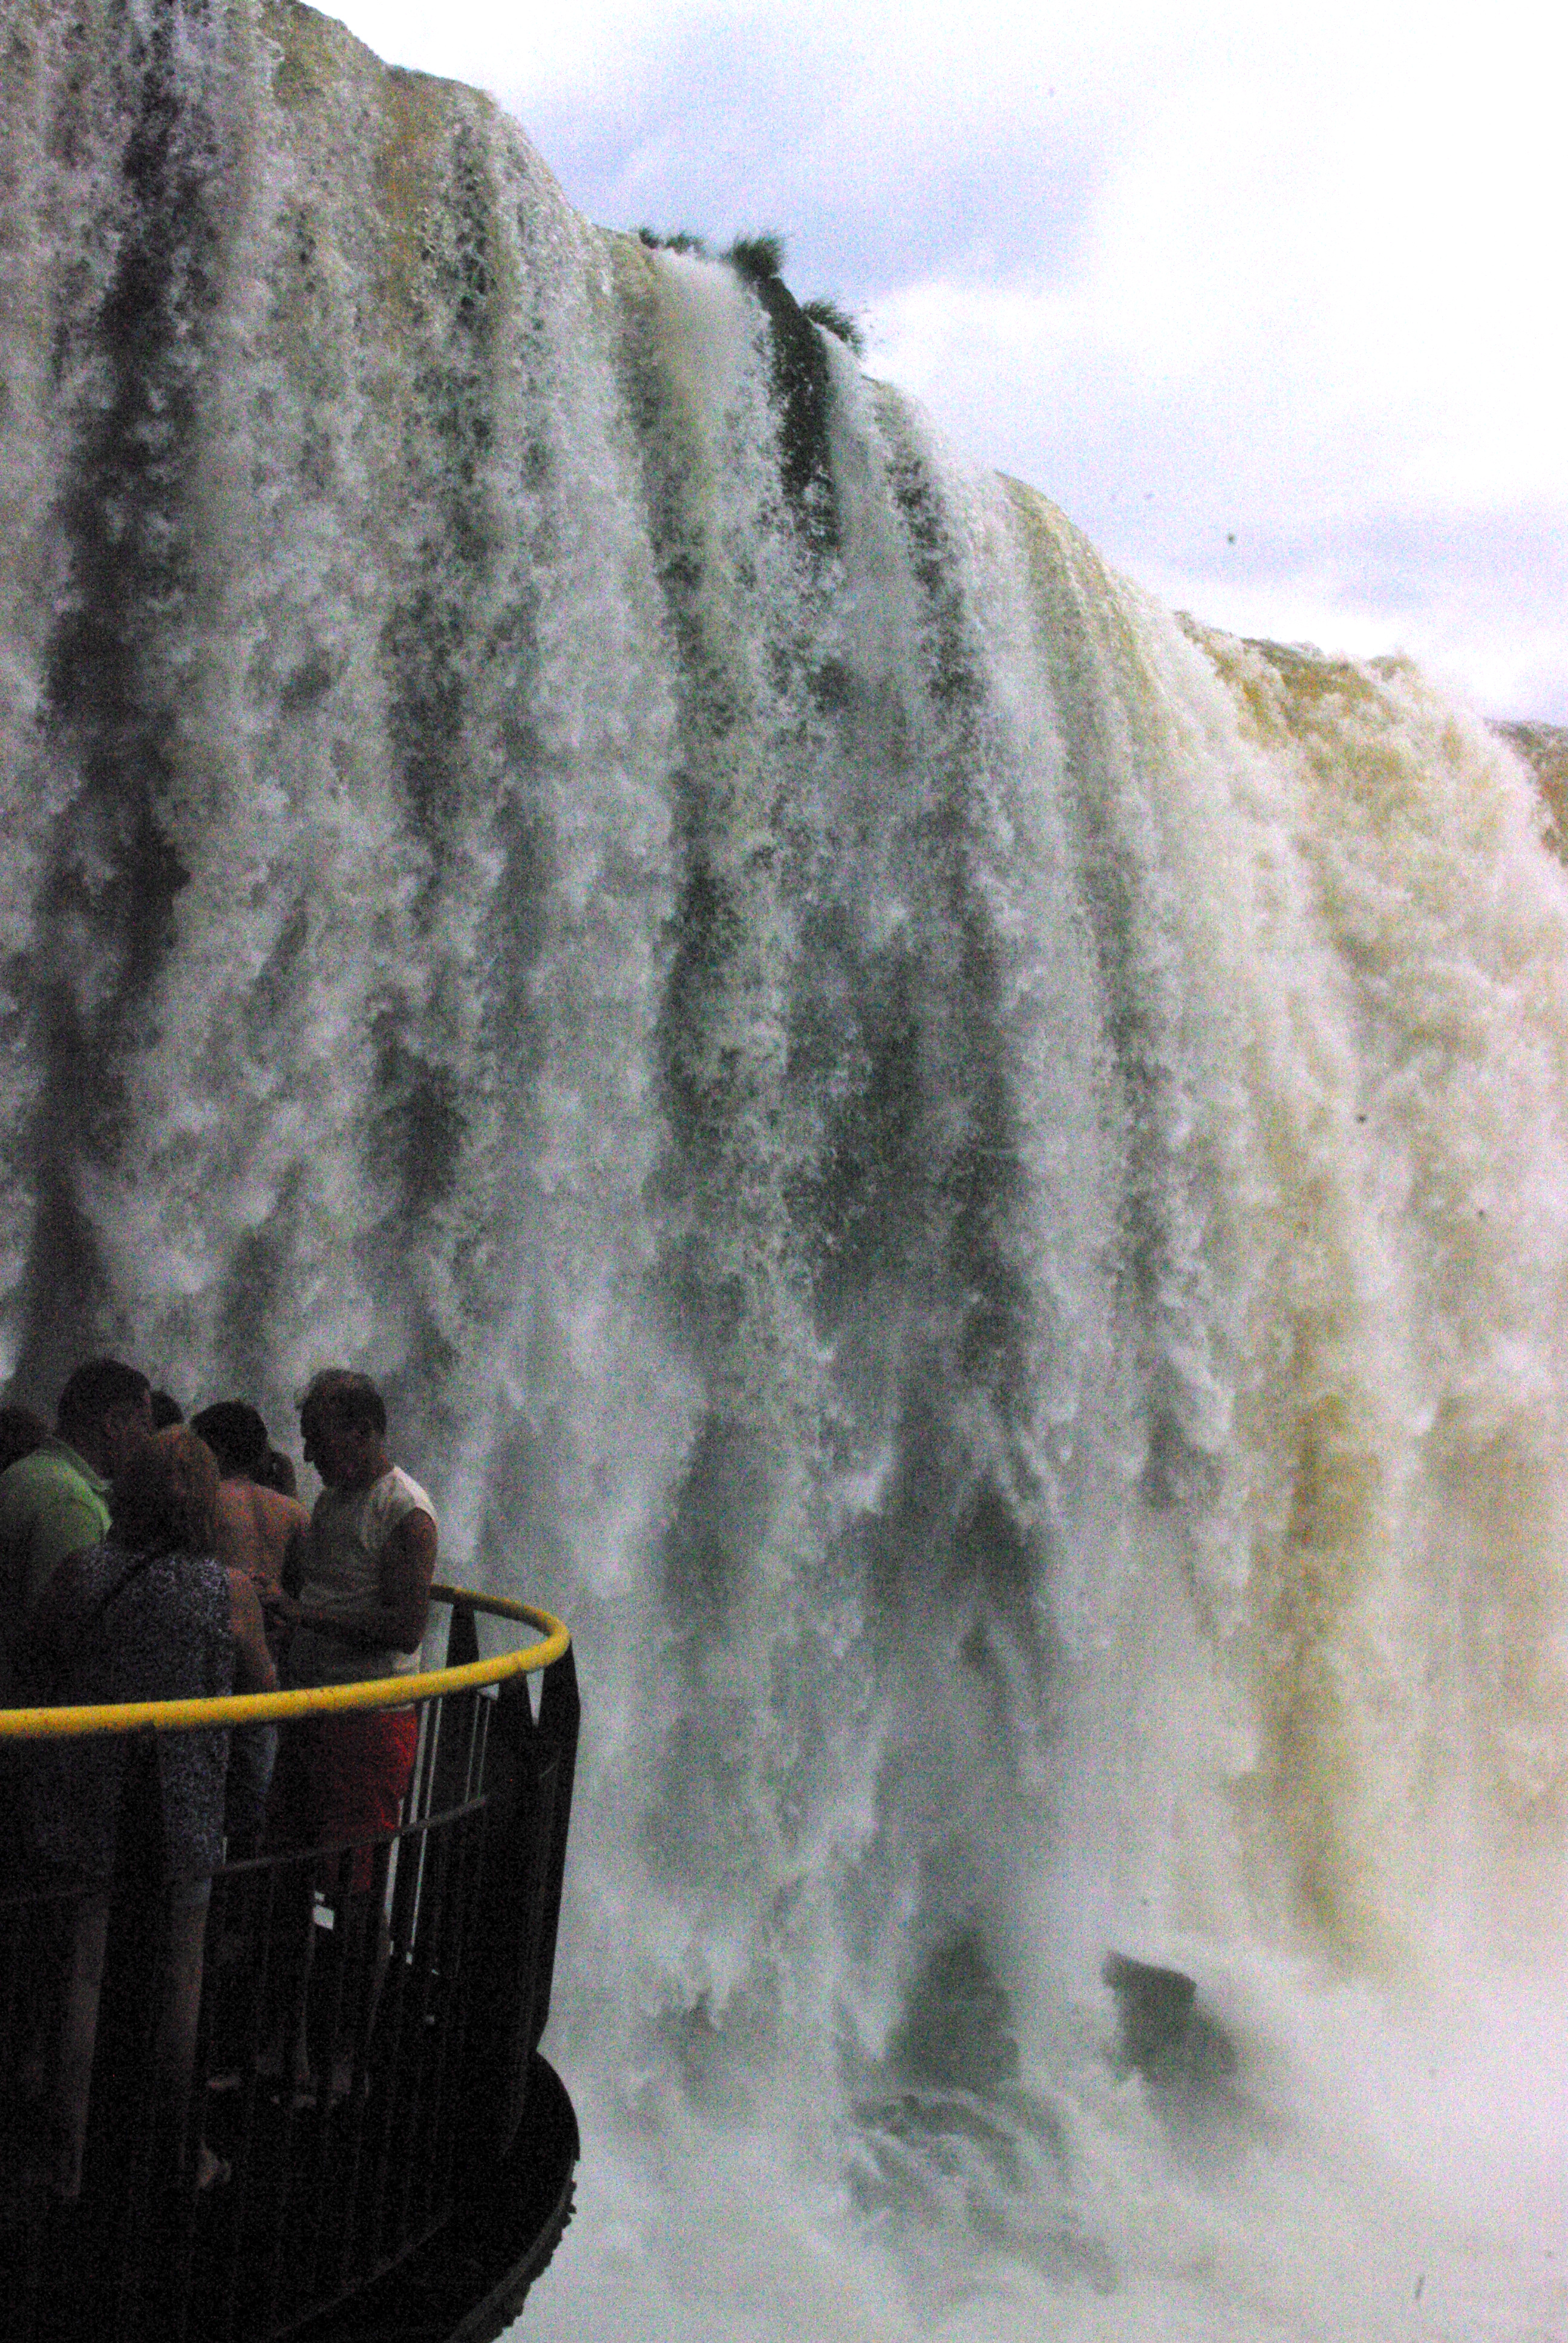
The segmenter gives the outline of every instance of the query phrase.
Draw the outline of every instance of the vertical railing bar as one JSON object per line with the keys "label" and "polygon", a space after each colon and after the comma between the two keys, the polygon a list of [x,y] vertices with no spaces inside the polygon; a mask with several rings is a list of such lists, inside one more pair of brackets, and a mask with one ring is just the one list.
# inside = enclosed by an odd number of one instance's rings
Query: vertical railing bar
{"label": "vertical railing bar", "polygon": [[397,2098],[392,2111],[395,2153],[389,2157],[382,2202],[380,2251],[384,2259],[394,2258],[405,2237],[410,2167],[417,2146],[417,2119],[420,2081],[427,2055],[424,2021],[425,1998],[424,1983],[428,1966],[428,1946],[435,1917],[434,1865],[429,1842],[434,1825],[422,1827],[418,1909],[410,1969],[406,1980],[405,2051],[399,2062]]}
{"label": "vertical railing bar", "polygon": [[432,1731],[431,1710],[433,1703],[419,1704],[414,1760],[401,1802],[399,1819],[400,1827],[417,1820],[423,1799],[423,1785],[429,1763]]}
{"label": "vertical railing bar", "polygon": [[479,1794],[483,1777],[483,1757],[486,1745],[486,1718],[491,1703],[482,1691],[477,1690],[472,1695],[469,1714],[465,1780],[465,1803],[471,1805]]}
{"label": "vertical railing bar", "polygon": [[419,1820],[426,1820],[433,1809],[445,1763],[445,1746],[447,1736],[450,1697],[445,1694],[436,1695],[426,1704],[430,1722],[430,1747],[425,1779],[423,1801],[419,1812]]}
{"label": "vertical railing bar", "polygon": [[[260,2056],[265,2046],[263,2036],[272,1995],[279,1879],[283,1865],[275,1858],[246,1873],[247,1901],[254,1916],[253,1928],[244,1933],[256,1943],[256,1956],[248,1962],[248,2013],[244,2039],[238,2050],[242,2098],[242,2114],[238,2144],[229,2187],[230,2258],[225,2286],[223,2343],[233,2343],[237,2288],[246,2231],[256,2191],[258,2120],[264,2120]],[[276,2174],[272,2192],[276,2224],[278,2191]]]}
{"label": "vertical railing bar", "polygon": [[440,1735],[440,1714],[444,1705],[444,1696],[438,1694],[421,1704],[421,1734],[414,1772],[405,1803],[405,1822],[423,1820],[429,1809],[431,1786],[436,1777],[437,1749]]}
{"label": "vertical railing bar", "polygon": [[[136,2036],[141,2054],[142,2090],[138,2095],[145,2117],[150,2108],[153,2118],[131,2126],[133,2147],[126,2163],[134,2185],[126,2193],[119,2226],[118,2276],[111,2332],[116,2338],[131,2336],[137,2325],[136,2309],[146,2291],[146,2261],[154,2236],[154,2191],[158,2149],[166,2138],[168,2125],[156,2071],[156,2041],[158,2016],[169,1987],[169,1952],[166,1898],[153,1890],[153,1971],[149,1989],[141,2002]],[[147,1775],[143,1769],[132,1795],[146,1795]],[[128,1796],[120,1816],[123,1831],[130,1801]],[[100,2019],[98,2055],[105,2046]],[[129,1898],[133,1917],[140,1898]],[[95,2057],[94,2084],[98,2082],[97,2061]]]}
{"label": "vertical railing bar", "polygon": [[417,2044],[407,2129],[410,2149],[405,2160],[396,2231],[400,2240],[409,2235],[409,2202],[412,2194],[430,2052],[428,2019],[432,2003],[449,1863],[449,1824],[431,1825],[426,1835],[439,1842],[427,1849],[426,1880],[435,1872],[434,1893],[427,1888],[433,1910],[428,1929],[422,1926],[419,1939],[430,1948],[416,1966],[420,1986],[417,2006]]}
{"label": "vertical railing bar", "polygon": [[447,2105],[447,2139],[443,2154],[445,2171],[444,2190],[448,2204],[454,2199],[457,2155],[460,2130],[460,2098],[466,2102],[467,2058],[475,1931],[480,1906],[488,1815],[483,1804],[475,1804],[465,1815],[461,1828],[461,1880],[457,1939],[443,2041],[444,2075],[455,2078],[443,2087]]}
{"label": "vertical railing bar", "polygon": [[466,1972],[473,1851],[472,1820],[467,1814],[456,1826],[457,1885],[455,1917],[455,1944],[445,1967],[446,1986],[438,2025],[435,2081],[436,2121],[434,2127],[431,2167],[431,2202],[446,2218],[454,2202],[454,2170],[458,2124],[458,2088],[462,2066],[453,2049],[459,2037],[458,2022]]}
{"label": "vertical railing bar", "polygon": [[497,1696],[493,1691],[487,1691],[477,1704],[477,1727],[474,1774],[470,1787],[471,1797],[482,1795],[488,1755],[492,1726],[498,1704]]}
{"label": "vertical railing bar", "polygon": [[422,2120],[423,2150],[415,2167],[421,2181],[421,2198],[416,2217],[418,2227],[428,2226],[439,2198],[437,2184],[437,2150],[447,2117],[445,2098],[447,2023],[456,1983],[453,1936],[454,1914],[460,1901],[464,1830],[461,1819],[447,1826],[450,1845],[442,1906],[436,1971],[442,1986],[430,2011],[431,2023],[427,2028],[426,2092]]}
{"label": "vertical railing bar", "polygon": [[[407,2197],[407,2161],[413,2154],[413,2128],[398,2117],[398,2104],[408,2090],[417,2090],[417,2075],[424,2060],[424,2028],[420,2016],[408,2046],[402,2047],[407,2039],[406,2016],[410,1990],[410,1969],[418,1977],[429,1929],[429,1824],[423,1820],[417,1828],[417,1855],[410,1865],[410,1880],[413,1884],[413,1929],[409,1936],[413,1958],[403,1972],[403,2008],[398,2025],[398,2065],[389,2101],[389,2136],[397,2144],[384,2159],[377,2207],[382,2231],[377,2247],[383,2258],[395,2258],[404,2238],[400,2226],[387,2238],[387,2186],[391,2180],[391,2196],[396,2203]],[[394,2163],[403,2164],[403,2185],[393,2180]],[[407,2066],[413,2061],[414,2084],[407,2083]]]}
{"label": "vertical railing bar", "polygon": [[[331,2228],[327,2217],[328,2132],[348,1964],[344,1944],[348,1933],[346,1903],[353,1891],[344,1884],[351,1877],[355,1853],[350,1848],[337,1855],[337,1886],[323,1899],[333,1914],[331,1933],[335,1940],[330,1957],[331,1979],[324,2016],[325,2047],[311,2059],[315,2083],[314,2124],[309,2127],[311,2182],[309,2194],[311,2233],[308,2254],[300,2256],[302,2271],[308,2263],[309,2278],[303,2298],[312,2308],[320,2296],[320,2268],[325,2241]],[[317,1971],[323,1955],[318,1943],[313,1946],[312,1973]],[[319,1926],[313,1910],[312,1926]]]}
{"label": "vertical railing bar", "polygon": [[[446,1703],[444,1695],[437,1697],[429,1705],[431,1710],[442,1712],[431,1724],[427,1751],[427,1772],[417,1820],[422,1825],[427,1822],[434,1801],[434,1788],[437,1778],[437,1747],[443,1736],[443,1724]],[[422,1882],[426,1840],[426,1832],[421,1828],[419,1835],[419,1852],[416,1866],[417,1873],[416,1890],[417,1895]]]}
{"label": "vertical railing bar", "polygon": [[368,2256],[373,2264],[379,2258],[387,2175],[397,2135],[397,2116],[403,2061],[411,1960],[415,1953],[418,1915],[418,1888],[425,1832],[422,1827],[401,1842],[391,1926],[391,1951],[385,1990],[395,1991],[395,2008],[380,2065],[380,2143],[372,2167],[365,2232],[368,2239]]}
{"label": "vertical railing bar", "polygon": [[[196,2050],[191,2076],[186,2127],[187,2146],[194,2141],[193,2162],[199,2159],[206,2137],[215,2007],[225,1972],[230,1903],[238,1891],[229,1874],[222,1866],[212,1875],[204,1931],[202,1994],[198,2016]],[[182,2335],[188,2332],[198,2280],[210,2299],[218,2283],[220,2232],[228,2228],[228,2204],[209,2207],[202,2232],[197,2229],[198,2203],[193,2187],[188,2207],[186,2267],[182,2290]],[[211,2317],[203,2329],[198,2322],[198,2332],[211,2335]]]}
{"label": "vertical railing bar", "polygon": [[[270,1887],[270,1873],[258,1876],[247,1868],[236,1866],[214,1880],[215,1909],[221,1885],[224,1896],[222,1910],[226,1917],[231,1899],[238,1908],[237,1935],[248,1982],[246,2023],[232,2046],[239,2077],[238,2096],[239,2127],[229,2158],[230,2177],[222,2192],[221,2233],[226,2242],[221,2255],[215,2247],[211,2285],[216,2343],[228,2343],[233,2335],[236,2285],[253,2147],[252,2129],[256,2083],[257,2030],[256,2020],[257,1967],[266,1958],[266,1933],[255,1924],[263,1877]],[[260,1963],[252,1955],[253,1946],[260,1952]]]}
{"label": "vertical railing bar", "polygon": [[574,1659],[569,1647],[540,1677],[539,1725],[551,1748],[551,1801],[548,1836],[544,1847],[544,1886],[539,1927],[535,1931],[532,2032],[537,2043],[549,2017],[555,1956],[558,1936],[566,1850],[575,1781],[580,1702]]}
{"label": "vertical railing bar", "polygon": [[[271,1998],[277,1906],[277,1885],[286,1865],[276,1857],[246,1874],[253,1925],[244,1932],[256,1949],[250,1962],[249,2018],[239,2056],[243,2107],[238,2147],[227,2191],[230,2249],[219,2316],[221,2343],[232,2343],[236,2334],[238,2279],[246,2232],[256,2191],[257,2131],[263,2100],[259,2066],[263,2030]],[[281,2229],[277,2177],[284,2167],[276,2164],[272,2177],[273,2218],[253,2225],[276,2233]],[[269,2295],[262,2332],[270,2325],[275,2301]]]}
{"label": "vertical railing bar", "polygon": [[353,2029],[347,2152],[340,2159],[342,2213],[337,2227],[338,2242],[333,2291],[341,2290],[352,2263],[358,2183],[367,2109],[370,2054],[377,2014],[377,1971],[378,1966],[381,1916],[385,1910],[388,1870],[401,1837],[383,1842],[374,1852],[366,1943],[361,1957],[365,1974],[360,1981],[358,2012]]}
{"label": "vertical railing bar", "polygon": [[477,1690],[472,1696],[469,1707],[465,1747],[464,1804],[471,1804],[475,1796],[477,1775],[477,1760],[482,1736],[481,1711],[484,1705],[483,1696]]}
{"label": "vertical railing bar", "polygon": [[[278,2312],[286,2293],[284,2279],[291,2235],[293,2199],[298,2194],[292,2147],[297,2132],[306,2129],[298,2124],[293,2077],[293,2049],[305,2026],[308,1992],[309,1963],[302,1963],[299,1978],[289,2006],[283,2012],[278,2105],[281,2125],[268,2293],[267,2331],[279,2325]],[[300,1889],[315,1878],[315,1855],[291,1856],[279,1865],[279,1876],[298,1874]],[[315,1928],[314,1896],[302,1905],[307,1927]]]}
{"label": "vertical railing bar", "polygon": [[195,2275],[198,2197],[193,2181],[205,2141],[208,2058],[212,2024],[213,1986],[222,1946],[222,1920],[226,1899],[221,1874],[210,1880],[202,1938],[203,1972],[196,2044],[182,2125],[174,2143],[177,2198],[176,2206],[173,2268],[176,2282],[170,2324],[171,2343],[184,2343],[188,2331]]}
{"label": "vertical railing bar", "polygon": [[401,1804],[400,1824],[406,1825],[418,1819],[424,1805],[426,1778],[430,1763],[434,1731],[431,1712],[436,1703],[427,1703],[419,1705],[418,1726],[414,1762]]}
{"label": "vertical railing bar", "polygon": [[447,2117],[446,2092],[450,2020],[460,1972],[466,1848],[466,1817],[458,1817],[450,1826],[451,1844],[440,1928],[438,1976],[442,1986],[431,2013],[433,2024],[427,2056],[428,2086],[422,2133],[427,2146],[418,2163],[424,2182],[420,2223],[428,2224],[442,2198],[439,2185],[440,2144]]}
{"label": "vertical railing bar", "polygon": [[466,1814],[459,1827],[461,1894],[459,1945],[448,1989],[448,2004],[443,2029],[442,2066],[438,2087],[445,2112],[440,2195],[447,2208],[454,2203],[457,2155],[460,2129],[458,2093],[447,2087],[447,2076],[455,2075],[459,2083],[465,2078],[473,1923],[483,1872],[485,1810],[481,1806]]}

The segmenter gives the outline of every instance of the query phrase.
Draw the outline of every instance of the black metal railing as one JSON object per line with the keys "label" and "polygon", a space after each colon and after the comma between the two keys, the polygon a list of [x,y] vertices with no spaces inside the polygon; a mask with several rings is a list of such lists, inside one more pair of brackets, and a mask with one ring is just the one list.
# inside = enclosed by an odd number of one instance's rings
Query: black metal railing
{"label": "black metal railing", "polygon": [[[416,1680],[418,1751],[397,1829],[363,1853],[344,1845],[229,1860],[214,1877],[205,1926],[162,1885],[154,1727],[132,1732],[112,1888],[46,1888],[15,1877],[0,1898],[0,2332],[5,2343],[253,2343],[288,2334],[370,2286],[430,2240],[517,2147],[548,2010],[579,1709],[571,1652],[556,1623],[519,1607],[438,1588],[452,1608],[446,1674]],[[64,1982],[97,1941],[105,1946],[79,2197],[65,2202],[50,2168],[49,2111]],[[496,1612],[556,1631],[532,1658],[479,1663],[474,1614]],[[166,2018],[195,1932],[201,1966],[194,2056],[170,2076]],[[27,1747],[14,1735],[0,1745],[14,1794]],[[254,1717],[268,1705],[228,1704]]]}

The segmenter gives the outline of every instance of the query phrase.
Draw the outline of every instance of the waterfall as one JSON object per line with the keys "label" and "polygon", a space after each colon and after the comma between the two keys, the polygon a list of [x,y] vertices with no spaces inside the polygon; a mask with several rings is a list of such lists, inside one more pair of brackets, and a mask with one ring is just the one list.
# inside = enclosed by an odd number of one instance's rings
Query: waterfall
{"label": "waterfall", "polygon": [[[1223,637],[1155,606],[1029,488],[959,467],[920,414],[766,284],[587,225],[516,129],[474,91],[393,70],[293,0],[13,0],[0,39],[0,1364],[15,1395],[48,1403],[72,1361],[113,1348],[191,1403],[243,1393],[280,1429],[316,1365],[351,1359],[387,1390],[397,1452],[437,1498],[447,1574],[529,1594],[571,1622],[586,1696],[585,1736],[551,2045],[584,2120],[578,2217],[523,2321],[542,2338],[1544,2338],[1568,2329],[1568,2196],[1561,2169],[1568,1539],[1568,890],[1531,777],[1507,745],[1398,659],[1359,665]],[[1142,2050],[1101,1976],[1107,1952],[1194,1980],[1185,2027]]]}

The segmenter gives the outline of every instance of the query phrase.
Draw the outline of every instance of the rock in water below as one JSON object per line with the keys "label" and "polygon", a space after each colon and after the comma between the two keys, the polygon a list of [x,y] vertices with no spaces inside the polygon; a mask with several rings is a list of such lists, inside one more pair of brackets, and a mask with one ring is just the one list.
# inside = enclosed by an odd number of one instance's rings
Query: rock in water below
{"label": "rock in water below", "polygon": [[1196,1981],[1181,1971],[1113,1952],[1107,1954],[1101,1975],[1116,1997],[1119,2024],[1119,2056],[1122,2064],[1161,2087],[1204,2090],[1234,2074],[1238,2062],[1235,2046],[1222,2028],[1198,2006]]}

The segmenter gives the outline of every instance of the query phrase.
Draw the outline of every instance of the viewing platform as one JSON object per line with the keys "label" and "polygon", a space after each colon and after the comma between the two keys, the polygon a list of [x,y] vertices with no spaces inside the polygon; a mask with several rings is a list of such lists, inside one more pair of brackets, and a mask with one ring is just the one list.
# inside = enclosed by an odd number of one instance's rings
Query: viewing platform
{"label": "viewing platform", "polygon": [[[0,2343],[259,2343],[293,2335],[330,2343],[487,2343],[510,2321],[568,2221],[578,2138],[568,2095],[538,2049],[548,2014],[580,1708],[568,1634],[559,1621],[529,1605],[437,1584],[431,1603],[449,1609],[446,1666],[422,1674],[307,1691],[119,1707],[0,1711],[0,1762],[11,1806],[29,1745],[56,1735],[129,1735],[80,2198],[65,2202],[40,2175],[42,1988],[100,1887],[44,1890],[13,1878],[0,1896]],[[213,1877],[189,2100],[171,2109],[154,2049],[170,1965],[169,1892],[163,1884],[156,1736],[205,1728],[277,1724],[336,1710],[412,1707],[419,1715],[418,1754],[397,1831],[369,1843],[370,1888],[350,1884],[353,1849],[342,1845],[227,1861]],[[528,1629],[536,1640],[481,1656],[486,1644]]]}

